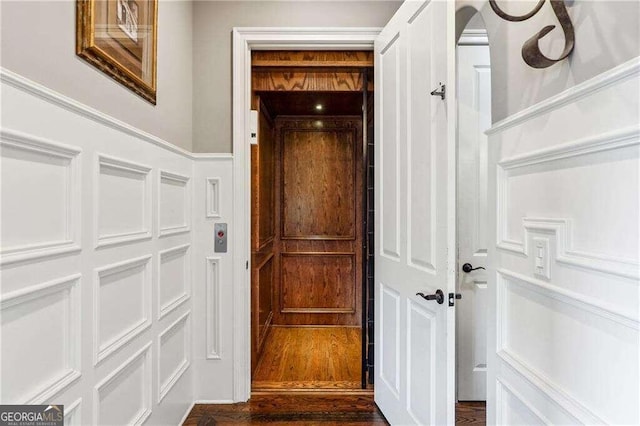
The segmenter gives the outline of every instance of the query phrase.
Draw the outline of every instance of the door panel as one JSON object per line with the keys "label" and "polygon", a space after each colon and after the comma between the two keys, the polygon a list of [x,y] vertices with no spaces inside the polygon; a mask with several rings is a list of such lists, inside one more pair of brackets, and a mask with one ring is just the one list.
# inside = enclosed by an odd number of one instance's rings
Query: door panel
{"label": "door panel", "polygon": [[487,138],[484,133],[491,125],[491,74],[489,56],[489,45],[458,46],[458,79],[458,239],[458,290],[463,296],[457,307],[457,399],[463,401],[486,400],[486,345],[487,273],[485,269],[480,269],[467,273],[462,272],[461,265],[469,263],[476,267],[486,268],[487,252]]}
{"label": "door panel", "polygon": [[448,117],[453,115],[451,102],[429,94],[442,82],[451,88],[450,65],[452,59],[446,47],[447,40],[452,40],[453,2],[410,1],[403,4],[375,43],[376,79],[376,231],[376,320],[377,354],[375,400],[391,424],[444,424],[453,422],[454,387],[453,382],[453,362],[455,355],[453,341],[453,307],[422,298],[416,293],[433,294],[439,289],[446,294],[455,287],[449,266],[452,243],[451,235],[455,227],[448,214],[455,182],[455,174],[451,175],[451,159],[455,154],[451,147],[451,130]]}
{"label": "door panel", "polygon": [[359,224],[362,217],[362,117],[278,117],[276,121],[278,162],[277,194],[279,222],[277,243],[278,259],[275,324],[284,325],[360,325],[362,306],[362,228]]}

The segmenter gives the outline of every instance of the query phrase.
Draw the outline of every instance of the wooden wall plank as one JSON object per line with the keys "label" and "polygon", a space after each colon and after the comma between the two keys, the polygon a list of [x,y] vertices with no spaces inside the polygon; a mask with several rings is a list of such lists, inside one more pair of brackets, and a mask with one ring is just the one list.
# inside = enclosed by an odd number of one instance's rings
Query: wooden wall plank
{"label": "wooden wall plank", "polygon": [[316,50],[312,51],[252,51],[252,66],[257,67],[276,67],[289,66],[298,67],[302,66],[307,67],[373,67],[373,51],[329,51]]}

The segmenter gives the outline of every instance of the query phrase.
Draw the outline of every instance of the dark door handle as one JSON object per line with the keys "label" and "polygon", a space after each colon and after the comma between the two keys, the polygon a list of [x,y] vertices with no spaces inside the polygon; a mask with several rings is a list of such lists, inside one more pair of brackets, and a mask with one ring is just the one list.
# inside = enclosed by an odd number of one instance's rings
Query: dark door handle
{"label": "dark door handle", "polygon": [[426,300],[434,300],[439,304],[443,304],[444,302],[444,294],[442,290],[438,288],[434,294],[426,295],[420,292],[415,294],[425,299]]}
{"label": "dark door handle", "polygon": [[478,267],[474,268],[470,263],[465,263],[464,265],[463,263],[462,270],[463,272],[468,273],[475,270],[481,269],[485,270],[485,268],[483,267]]}

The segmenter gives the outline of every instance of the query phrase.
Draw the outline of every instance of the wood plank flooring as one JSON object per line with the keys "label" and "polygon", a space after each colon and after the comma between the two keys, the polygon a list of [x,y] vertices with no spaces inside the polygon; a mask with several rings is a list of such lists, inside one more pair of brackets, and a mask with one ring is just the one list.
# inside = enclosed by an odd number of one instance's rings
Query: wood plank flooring
{"label": "wood plank flooring", "polygon": [[330,390],[361,389],[361,329],[357,327],[290,327],[274,326],[266,340],[263,354],[253,375],[252,390],[285,389],[315,389]]}
{"label": "wood plank flooring", "polygon": [[[250,401],[246,403],[222,405],[210,405],[196,404],[184,423],[185,426],[204,426],[240,424],[263,424],[268,423],[272,425],[345,425],[349,426],[370,425],[384,425],[388,424],[373,401],[373,394],[348,394],[292,393],[254,392]],[[485,402],[461,402],[456,405],[456,425],[485,425]]]}
{"label": "wood plank flooring", "polygon": [[[347,425],[356,426],[389,424],[374,403],[373,390],[360,390],[360,329],[344,327],[274,327],[267,340],[264,355],[257,368],[254,378],[252,395],[249,403],[210,405],[196,404],[183,424],[187,426],[201,426],[251,424],[290,425]],[[456,425],[486,425],[485,402],[461,402],[456,405]]]}

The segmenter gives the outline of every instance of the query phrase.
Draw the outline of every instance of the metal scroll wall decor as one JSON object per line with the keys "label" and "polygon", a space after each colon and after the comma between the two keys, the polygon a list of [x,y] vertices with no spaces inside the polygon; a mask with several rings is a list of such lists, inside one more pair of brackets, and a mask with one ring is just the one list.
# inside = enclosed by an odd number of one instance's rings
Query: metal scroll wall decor
{"label": "metal scroll wall decor", "polygon": [[[568,57],[574,49],[575,43],[575,37],[574,28],[566,8],[564,0],[550,0],[551,6],[561,26],[564,33],[565,43],[564,49],[559,58],[555,59],[549,58],[542,53],[539,47],[539,41],[555,28],[555,24],[546,26],[525,42],[522,48],[522,56],[524,61],[531,67],[540,69],[548,67]],[[494,12],[501,18],[508,21],[515,22],[524,21],[534,16],[541,10],[546,0],[540,0],[533,10],[526,14],[518,16],[509,15],[500,8],[495,0],[489,0],[490,5]]]}

